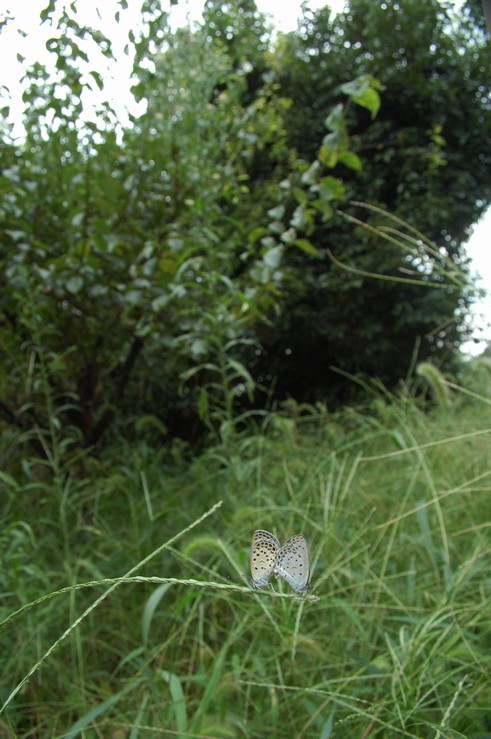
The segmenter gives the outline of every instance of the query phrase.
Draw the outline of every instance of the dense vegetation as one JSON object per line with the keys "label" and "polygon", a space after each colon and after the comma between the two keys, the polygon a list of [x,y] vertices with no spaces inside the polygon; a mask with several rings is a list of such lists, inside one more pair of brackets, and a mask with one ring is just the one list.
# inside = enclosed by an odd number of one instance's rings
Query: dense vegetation
{"label": "dense vegetation", "polygon": [[67,433],[87,446],[99,444],[110,428],[131,437],[144,415],[169,435],[192,440],[229,419],[232,408],[246,410],[291,396],[300,401],[335,403],[343,387],[354,388],[337,371],[377,376],[391,388],[419,361],[431,357],[443,368],[451,369],[466,328],[466,305],[470,297],[462,241],[490,199],[491,112],[485,86],[490,64],[484,33],[466,16],[455,16],[443,3],[410,0],[385,6],[357,0],[333,23],[327,10],[307,15],[300,29],[271,45],[266,23],[253,4],[209,2],[202,27],[169,34],[158,2],[146,2],[145,33],[128,40],[135,57],[135,95],[147,108],[123,130],[108,103],[84,123],[85,91],[105,83],[91,59],[111,57],[111,42],[98,31],[80,26],[72,9],[61,11],[53,1],[42,16],[57,22],[48,46],[53,55],[55,75],[38,63],[26,73],[25,141],[13,141],[4,128],[1,150],[2,293],[0,307],[3,353],[0,378],[0,419],[18,431],[45,427],[48,410],[39,389],[41,375],[48,373],[54,407]]}
{"label": "dense vegetation", "polygon": [[[380,225],[380,216],[345,202],[350,199],[378,204],[412,224],[434,242],[437,251],[465,270],[464,243],[467,230],[490,201],[491,123],[489,100],[490,59],[486,35],[463,18],[449,34],[449,4],[408,0],[385,3],[355,0],[343,14],[331,18],[328,8],[306,16],[299,33],[284,38],[274,61],[282,94],[293,101],[286,117],[288,140],[305,160],[312,160],[323,140],[330,148],[334,135],[326,136],[324,121],[351,81],[371,74],[380,81],[381,105],[376,117],[360,105],[347,106],[346,119],[351,148],[361,160],[361,170],[351,171],[340,163],[335,168],[347,191],[341,208],[371,225]],[[322,396],[327,385],[340,391],[330,367],[374,375],[391,385],[407,373],[414,351],[420,360],[429,356],[448,367],[465,331],[462,311],[468,297],[464,291],[444,283],[418,248],[408,253],[380,239],[379,235],[334,218],[317,225],[310,238],[318,253],[310,259],[290,249],[285,261],[290,268],[287,295],[282,297],[280,314],[269,329],[261,331],[265,361],[283,393]],[[428,290],[428,282],[390,280],[386,277],[422,276],[431,274],[439,289]],[[329,255],[355,270],[350,274],[328,260]]]}
{"label": "dense vegetation", "polygon": [[[298,31],[274,40],[253,2],[208,0],[202,25],[170,32],[159,0],[143,2],[143,31],[131,31],[127,51],[134,55],[134,94],[144,110],[123,127],[108,102],[91,118],[85,110],[87,88],[108,86],[96,62],[114,53],[110,38],[79,23],[77,4],[51,0],[41,19],[52,24],[52,70],[38,63],[26,72],[25,140],[15,140],[6,123],[0,131],[0,275],[0,594],[0,735],[4,737],[346,737],[491,737],[489,544],[491,447],[489,356],[465,364],[458,354],[472,292],[462,245],[471,226],[490,200],[491,116],[488,91],[490,56],[475,2],[457,14],[444,2],[354,0],[334,22],[327,9],[305,14]],[[312,592],[298,598],[281,585],[254,592],[247,580],[251,534],[264,527],[282,539],[304,532],[311,551]],[[117,1],[119,18],[128,3]]]}
{"label": "dense vegetation", "polygon": [[[305,412],[291,403],[288,413],[267,415],[262,426],[228,438],[183,464],[182,450],[120,442],[100,460],[87,459],[83,476],[78,464],[59,466],[64,449],[52,448],[52,467],[30,458],[17,479],[4,477],[1,578],[4,619],[13,613],[0,634],[2,661],[1,701],[9,701],[0,724],[6,737],[144,736],[279,737],[485,737],[491,732],[489,542],[491,446],[490,365],[477,367],[462,392],[443,385],[440,411],[424,412],[408,394],[398,400],[380,391],[365,408],[336,414]],[[299,598],[283,589],[255,591],[248,585],[248,547],[255,528],[267,528],[283,539],[302,530],[308,538],[312,560],[312,592]],[[469,403],[468,392],[486,393]]]}

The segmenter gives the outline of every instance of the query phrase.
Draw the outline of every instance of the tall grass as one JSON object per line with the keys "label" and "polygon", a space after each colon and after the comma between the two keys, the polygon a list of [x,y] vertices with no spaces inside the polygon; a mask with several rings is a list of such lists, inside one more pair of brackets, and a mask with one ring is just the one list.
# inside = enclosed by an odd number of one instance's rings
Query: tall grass
{"label": "tall grass", "polygon": [[[44,469],[37,486],[33,466],[11,465],[4,473],[1,577],[3,626],[0,636],[2,658],[0,735],[8,737],[364,737],[491,737],[491,625],[489,564],[491,520],[491,416],[489,398],[476,399],[453,386],[453,402],[424,413],[408,394],[396,400],[381,392],[366,408],[332,415],[287,406],[283,412],[263,418],[262,424],[186,463],[144,444],[129,450],[121,444],[101,461],[91,460],[76,480],[57,472],[61,485],[51,494]],[[252,531],[261,526],[283,539],[302,531],[311,550],[313,597],[297,597],[281,584],[256,592],[248,585],[248,554]]]}

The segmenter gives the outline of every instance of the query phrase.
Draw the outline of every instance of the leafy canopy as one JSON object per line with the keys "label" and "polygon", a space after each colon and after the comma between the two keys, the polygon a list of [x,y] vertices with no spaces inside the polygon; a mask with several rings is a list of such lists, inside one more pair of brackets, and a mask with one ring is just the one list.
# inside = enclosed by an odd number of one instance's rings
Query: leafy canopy
{"label": "leafy canopy", "polygon": [[[306,15],[299,31],[271,43],[270,30],[254,4],[207,2],[203,26],[171,33],[159,2],[143,3],[143,33],[130,32],[127,49],[134,54],[134,95],[146,108],[123,129],[109,103],[102,104],[97,121],[83,119],[86,79],[104,88],[101,70],[91,67],[90,40],[110,59],[112,42],[98,30],[78,24],[75,3],[60,11],[55,0],[41,14],[57,29],[47,44],[54,60],[55,76],[37,62],[27,73],[25,141],[15,141],[4,127],[1,146],[2,298],[1,416],[15,430],[44,430],[55,417],[66,433],[88,445],[97,444],[109,427],[131,436],[137,419],[153,414],[170,434],[197,438],[204,422],[212,429],[231,421],[238,404],[251,406],[255,387],[276,380],[276,397],[290,393],[301,399],[328,395],[334,387],[328,368],[334,364],[348,372],[366,371],[392,383],[405,373],[417,342],[422,356],[451,357],[461,338],[466,295],[463,281],[451,275],[466,265],[460,241],[490,196],[484,176],[489,159],[489,109],[483,86],[484,58],[480,44],[469,36],[470,20],[449,27],[449,10],[433,1],[423,6],[408,0],[383,6],[356,0],[335,23],[326,9]],[[420,234],[384,239],[395,227],[380,211],[348,204],[352,200],[375,203],[410,221],[436,242],[431,247]],[[448,106],[451,95],[459,95],[459,106]]]}

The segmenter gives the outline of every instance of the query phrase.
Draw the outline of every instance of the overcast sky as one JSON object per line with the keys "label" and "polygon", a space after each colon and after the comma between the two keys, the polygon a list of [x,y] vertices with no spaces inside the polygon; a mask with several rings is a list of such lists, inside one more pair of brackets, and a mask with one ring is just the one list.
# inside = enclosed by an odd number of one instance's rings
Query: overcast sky
{"label": "overcast sky", "polygon": [[[39,14],[48,4],[48,0],[18,0],[9,7],[5,0],[0,0],[0,20],[8,14],[14,18],[3,31],[0,38],[0,85],[10,89],[10,102],[13,118],[19,122],[19,133],[22,116],[21,86],[20,82],[23,72],[23,66],[17,59],[18,52],[26,57],[26,65],[38,61],[49,64],[49,55],[45,47],[46,40],[50,37],[49,23],[39,26]],[[107,78],[112,78],[112,82],[102,95],[95,90],[87,96],[87,107],[96,110],[98,100],[109,95],[115,108],[121,112],[121,119],[124,120],[124,108],[131,105],[130,84],[129,80],[132,62],[123,52],[129,29],[135,30],[139,24],[141,0],[128,0],[128,9],[121,12],[121,23],[114,23],[114,12],[119,7],[116,0],[78,0],[77,9],[81,15],[80,22],[100,28],[114,41],[118,64],[108,64],[101,55],[100,62],[107,67]],[[473,322],[476,328],[476,335],[484,341],[491,341],[491,229],[491,207],[481,222],[475,228],[467,247],[468,254],[473,259],[473,273],[481,276],[477,284],[487,291],[487,297],[475,306]],[[271,15],[278,31],[295,30],[302,0],[256,0],[259,10]],[[186,21],[199,19],[204,0],[179,0],[179,4],[172,9],[171,19],[172,25],[183,25]],[[344,4],[343,0],[310,0],[309,4],[311,8],[321,7],[328,3],[335,11],[341,10]],[[483,344],[465,347],[476,354],[484,348]],[[28,33],[26,39],[19,35],[18,28]],[[59,6],[65,0],[58,0]]]}

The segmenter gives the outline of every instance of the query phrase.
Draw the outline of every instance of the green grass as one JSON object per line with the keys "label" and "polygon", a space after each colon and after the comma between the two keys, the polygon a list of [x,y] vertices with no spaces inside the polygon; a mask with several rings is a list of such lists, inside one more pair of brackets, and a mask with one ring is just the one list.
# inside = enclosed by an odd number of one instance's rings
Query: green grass
{"label": "green grass", "polygon": [[[476,400],[454,387],[445,406],[424,413],[409,396],[396,401],[378,393],[364,411],[350,409],[334,416],[289,405],[283,414],[266,416],[262,426],[238,436],[231,433],[194,460],[143,444],[107,450],[103,459],[70,459],[53,453],[50,468],[4,446],[0,587],[3,625],[0,636],[2,658],[0,736],[4,737],[360,737],[491,737],[491,610],[490,606],[491,458],[491,405],[485,397]],[[311,548],[313,589],[308,598],[297,597],[280,584],[258,592],[248,586],[248,555],[251,536],[255,528],[266,528],[282,539],[303,531]]]}

